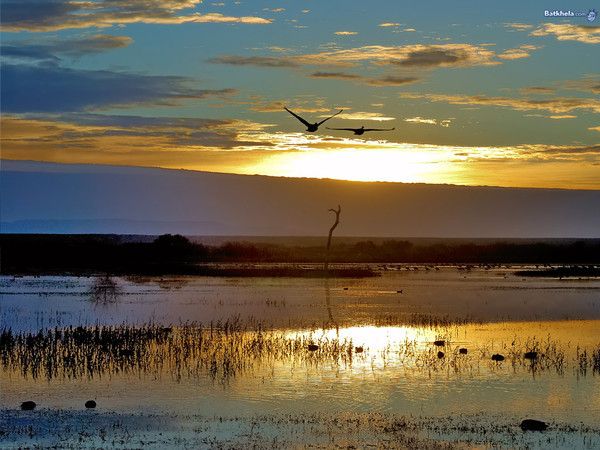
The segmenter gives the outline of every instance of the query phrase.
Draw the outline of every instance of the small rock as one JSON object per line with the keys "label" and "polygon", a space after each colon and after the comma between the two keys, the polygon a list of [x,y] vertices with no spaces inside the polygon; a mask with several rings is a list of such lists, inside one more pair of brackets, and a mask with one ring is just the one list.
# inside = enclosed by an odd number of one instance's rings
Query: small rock
{"label": "small rock", "polygon": [[493,361],[497,361],[497,362],[506,360],[505,359],[505,357],[503,355],[499,354],[493,354],[491,358]]}
{"label": "small rock", "polygon": [[445,352],[439,351],[438,350],[437,357],[440,359],[444,358],[445,354],[443,353]]}
{"label": "small rock", "polygon": [[468,349],[466,348],[460,348],[459,351],[460,354],[466,354],[468,353]]}
{"label": "small rock", "polygon": [[355,347],[355,353],[362,353],[364,350],[362,346],[357,346],[359,347]]}
{"label": "small rock", "polygon": [[397,290],[397,294],[398,293],[402,294],[403,292],[402,288],[401,290]]}
{"label": "small rock", "polygon": [[348,287],[344,287],[343,290],[347,291],[349,288]]}
{"label": "small rock", "polygon": [[523,431],[543,431],[547,429],[547,425],[545,422],[533,419],[526,419],[521,422],[520,427]]}
{"label": "small rock", "polygon": [[85,407],[90,409],[95,408],[96,408],[97,405],[95,401],[93,400],[89,400],[85,402]]}
{"label": "small rock", "polygon": [[538,353],[535,351],[529,351],[524,354],[524,358],[527,359],[532,360],[536,360],[538,356]]}
{"label": "small rock", "polygon": [[30,410],[34,410],[36,406],[36,403],[32,401],[26,401],[21,403],[21,410],[29,411]]}
{"label": "small rock", "polygon": [[308,350],[310,351],[314,351],[318,350],[319,346],[315,344],[309,344],[308,346]]}
{"label": "small rock", "polygon": [[433,342],[434,345],[440,347],[445,346],[445,341],[443,340],[437,340]]}

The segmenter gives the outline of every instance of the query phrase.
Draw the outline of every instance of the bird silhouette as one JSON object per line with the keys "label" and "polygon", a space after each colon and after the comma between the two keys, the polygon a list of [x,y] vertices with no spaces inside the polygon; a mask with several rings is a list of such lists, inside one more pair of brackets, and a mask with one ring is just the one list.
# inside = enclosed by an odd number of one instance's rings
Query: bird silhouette
{"label": "bird silhouette", "polygon": [[362,135],[366,132],[373,131],[391,131],[395,129],[395,128],[386,129],[368,128],[364,128],[364,126],[360,127],[362,128],[331,128],[327,127],[327,129],[332,130],[338,130],[351,131],[356,135]]}
{"label": "bird silhouette", "polygon": [[318,130],[319,126],[321,125],[328,120],[344,111],[342,110],[338,111],[338,112],[331,116],[319,122],[312,123],[312,124],[307,121],[287,108],[288,107],[284,107],[284,109],[296,118],[301,122],[307,127],[306,131],[310,132],[314,132]]}

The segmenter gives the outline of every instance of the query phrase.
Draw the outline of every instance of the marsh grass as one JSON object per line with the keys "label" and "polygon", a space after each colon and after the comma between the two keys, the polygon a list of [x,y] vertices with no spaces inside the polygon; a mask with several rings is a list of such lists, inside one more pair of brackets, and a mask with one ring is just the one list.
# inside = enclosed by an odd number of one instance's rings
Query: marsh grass
{"label": "marsh grass", "polygon": [[[272,367],[281,361],[293,368],[351,367],[355,361],[371,361],[372,367],[396,365],[412,370],[421,371],[432,374],[436,372],[471,373],[485,368],[495,370],[510,367],[515,371],[526,370],[534,375],[549,371],[562,375],[570,365],[578,375],[600,374],[600,345],[592,349],[577,349],[574,358],[568,359],[566,350],[548,336],[545,340],[530,339],[504,344],[501,351],[507,359],[500,363],[491,361],[492,349],[490,345],[482,345],[467,354],[461,354],[452,339],[457,333],[456,326],[435,327],[436,340],[444,340],[442,347],[415,339],[387,343],[376,351],[370,351],[366,344],[358,353],[352,340],[317,329],[292,332],[264,327],[261,323],[233,318],[229,320],[205,325],[192,323],[177,326],[147,325],[93,326],[46,329],[35,333],[14,333],[8,328],[0,333],[0,363],[3,371],[19,373],[23,378],[44,379],[90,379],[117,374],[170,376],[174,379],[207,377],[225,383],[231,378],[259,367]],[[535,360],[525,359],[524,354],[535,350],[539,356]]]}

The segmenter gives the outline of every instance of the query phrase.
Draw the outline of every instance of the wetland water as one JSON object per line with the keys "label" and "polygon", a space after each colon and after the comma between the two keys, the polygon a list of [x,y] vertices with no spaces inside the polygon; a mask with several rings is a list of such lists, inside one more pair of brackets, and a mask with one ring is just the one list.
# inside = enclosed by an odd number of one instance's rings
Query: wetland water
{"label": "wetland water", "polygon": [[[2,328],[11,329],[11,345],[4,339],[0,379],[3,428],[0,445],[77,444],[59,430],[80,428],[86,435],[83,442],[109,446],[139,446],[144,438],[158,447],[178,444],[235,446],[247,441],[263,445],[360,445],[397,446],[479,445],[563,447],[600,445],[600,280],[525,279],[511,275],[514,268],[475,269],[392,266],[373,279],[238,278],[168,277],[158,278],[0,277],[0,301]],[[543,419],[552,425],[547,433],[522,433],[517,424],[526,417]],[[36,400],[38,410],[24,413],[17,409],[23,400]],[[53,330],[82,326],[82,331],[70,338]],[[87,399],[97,400],[97,410],[81,411]],[[538,351],[537,360],[522,358],[525,351]],[[49,334],[33,343],[33,336],[42,329]],[[503,354],[505,361],[492,362],[492,354]]]}

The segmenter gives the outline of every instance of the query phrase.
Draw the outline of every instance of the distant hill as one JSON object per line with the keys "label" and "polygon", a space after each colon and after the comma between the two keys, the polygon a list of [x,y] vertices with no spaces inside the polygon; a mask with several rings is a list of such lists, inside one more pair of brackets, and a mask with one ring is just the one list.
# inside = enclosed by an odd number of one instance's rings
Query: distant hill
{"label": "distant hill", "polygon": [[0,232],[5,233],[95,233],[148,234],[177,233],[189,235],[236,236],[323,236],[327,231],[332,218],[327,209],[342,204],[341,223],[335,235],[344,236],[523,238],[600,237],[600,191],[545,189],[528,189],[372,182],[367,183],[332,180],[265,177],[162,169],[85,165],[71,165],[3,160],[0,175]]}

